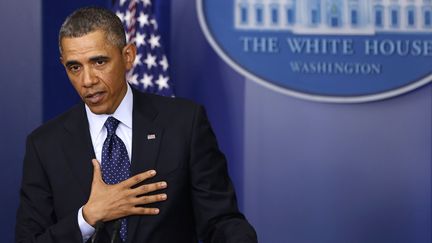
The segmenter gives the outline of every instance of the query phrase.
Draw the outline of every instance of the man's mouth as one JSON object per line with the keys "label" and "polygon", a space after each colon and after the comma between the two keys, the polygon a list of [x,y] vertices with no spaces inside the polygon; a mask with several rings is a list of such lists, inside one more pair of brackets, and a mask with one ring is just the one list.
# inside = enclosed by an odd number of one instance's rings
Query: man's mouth
{"label": "man's mouth", "polygon": [[96,105],[102,101],[105,96],[106,93],[104,92],[94,92],[96,93],[92,93],[85,96],[86,103],[89,103],[91,105]]}

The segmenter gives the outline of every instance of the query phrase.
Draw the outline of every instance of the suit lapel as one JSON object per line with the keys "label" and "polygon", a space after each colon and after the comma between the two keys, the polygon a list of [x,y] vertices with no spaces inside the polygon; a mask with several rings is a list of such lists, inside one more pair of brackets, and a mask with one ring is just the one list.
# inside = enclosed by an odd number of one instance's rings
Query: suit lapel
{"label": "suit lapel", "polygon": [[[156,162],[157,160],[160,142],[162,138],[163,129],[157,126],[154,122],[158,113],[148,97],[134,90],[133,117],[132,148],[131,176],[135,175],[148,170],[156,168]],[[128,240],[130,243],[134,236],[141,217],[139,216],[128,217]]]}
{"label": "suit lapel", "polygon": [[[161,140],[162,134],[162,129],[156,126],[153,122],[157,112],[153,110],[145,112],[138,107],[133,109],[133,122],[132,145],[132,154],[131,175],[135,175],[144,171],[152,169],[155,169],[156,161],[158,153],[159,145]],[[135,102],[134,103],[134,107],[136,107]],[[152,106],[146,105],[150,107]]]}
{"label": "suit lapel", "polygon": [[84,194],[84,200],[88,199],[90,192],[93,174],[93,169],[91,161],[95,156],[90,135],[88,121],[85,112],[84,105],[82,104],[72,110],[70,116],[65,120],[64,125],[67,134],[63,137],[62,146],[67,162],[75,176]]}

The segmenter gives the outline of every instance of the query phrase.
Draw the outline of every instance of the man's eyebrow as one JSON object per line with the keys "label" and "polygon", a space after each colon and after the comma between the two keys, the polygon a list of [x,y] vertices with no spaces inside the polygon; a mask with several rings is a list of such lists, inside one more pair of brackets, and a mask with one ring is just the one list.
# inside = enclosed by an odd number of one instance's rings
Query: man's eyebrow
{"label": "man's eyebrow", "polygon": [[91,57],[89,60],[92,62],[102,61],[106,61],[110,60],[110,58],[106,56],[101,55],[99,56]]}
{"label": "man's eyebrow", "polygon": [[81,64],[77,61],[73,60],[69,61],[67,61],[66,64],[67,67],[74,65],[79,65]]}

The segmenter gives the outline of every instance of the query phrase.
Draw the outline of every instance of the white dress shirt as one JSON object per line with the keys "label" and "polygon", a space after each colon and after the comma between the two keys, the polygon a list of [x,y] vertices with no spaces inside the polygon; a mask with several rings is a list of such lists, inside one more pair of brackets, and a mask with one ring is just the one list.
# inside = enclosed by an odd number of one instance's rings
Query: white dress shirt
{"label": "white dress shirt", "polygon": [[[128,153],[129,161],[131,161],[132,147],[132,120],[133,98],[133,94],[131,88],[127,84],[127,92],[119,106],[113,114],[102,114],[100,115],[92,113],[88,106],[86,104],[85,106],[93,148],[97,159],[101,163],[102,150],[103,144],[107,136],[107,130],[104,125],[107,118],[111,116],[120,121],[120,122],[116,131],[116,135],[122,140],[126,147]],[[78,223],[84,242],[85,242],[92,236],[95,231],[94,227],[88,224],[83,217],[82,210],[82,206],[78,212]]]}

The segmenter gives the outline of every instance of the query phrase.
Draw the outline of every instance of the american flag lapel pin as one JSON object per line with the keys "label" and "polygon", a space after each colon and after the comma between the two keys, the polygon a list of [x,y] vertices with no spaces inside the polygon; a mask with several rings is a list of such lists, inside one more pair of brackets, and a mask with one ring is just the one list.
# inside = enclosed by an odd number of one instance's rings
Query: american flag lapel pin
{"label": "american flag lapel pin", "polygon": [[152,140],[156,139],[156,134],[148,134],[147,137],[148,140]]}

